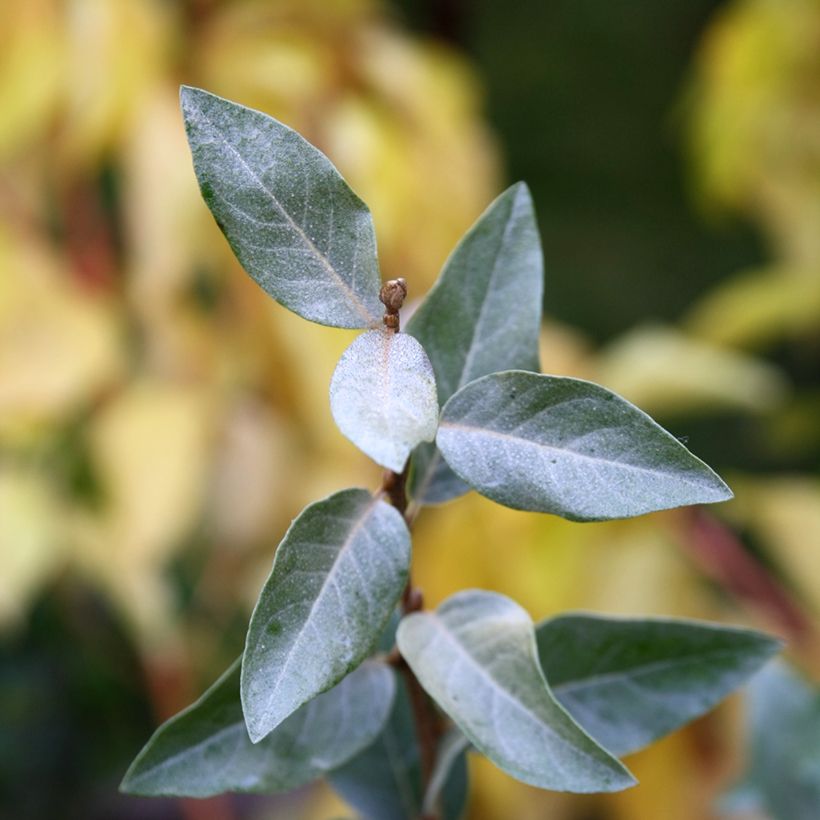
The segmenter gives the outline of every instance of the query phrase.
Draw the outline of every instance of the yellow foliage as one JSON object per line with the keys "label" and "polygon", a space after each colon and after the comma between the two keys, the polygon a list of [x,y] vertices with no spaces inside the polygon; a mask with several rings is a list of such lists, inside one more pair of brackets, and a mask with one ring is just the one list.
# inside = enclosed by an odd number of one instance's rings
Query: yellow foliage
{"label": "yellow foliage", "polygon": [[30,601],[39,591],[40,585],[63,563],[63,534],[59,531],[62,520],[59,504],[52,490],[35,469],[28,467],[5,466],[0,468],[0,555],[2,562],[0,577],[0,629],[8,628],[23,619]]}
{"label": "yellow foliage", "polygon": [[725,349],[685,335],[673,328],[653,325],[636,328],[609,345],[597,360],[597,381],[625,397],[650,414],[666,417],[671,415],[729,409],[752,412],[769,411],[781,405],[787,393],[785,379],[775,367],[741,353]]}
{"label": "yellow foliage", "polygon": [[4,236],[0,228],[0,436],[14,436],[53,423],[77,410],[82,403],[112,382],[121,367],[118,323],[109,301],[85,292],[66,277],[63,262],[38,242],[19,243],[18,236]]}
{"label": "yellow foliage", "polygon": [[93,420],[89,432],[92,459],[104,488],[103,505],[98,512],[76,511],[73,522],[77,563],[110,593],[136,628],[143,641],[158,639],[170,621],[173,604],[161,578],[167,559],[193,525],[201,508],[207,475],[211,414],[207,396],[191,389],[147,381],[134,383],[108,404]]}
{"label": "yellow foliage", "polygon": [[792,264],[816,264],[820,254],[820,237],[816,228],[820,211],[820,111],[817,101],[820,88],[820,6],[815,0],[735,0],[712,26],[702,48],[693,93],[693,147],[705,192],[719,201],[744,210],[760,219],[781,252]]}
{"label": "yellow foliage", "polygon": [[60,26],[56,4],[51,0],[28,0],[24,2],[6,2],[0,5],[0,122],[0,163],[12,156],[32,138],[37,136],[44,128],[57,100],[62,69],[62,45],[60,41]]}

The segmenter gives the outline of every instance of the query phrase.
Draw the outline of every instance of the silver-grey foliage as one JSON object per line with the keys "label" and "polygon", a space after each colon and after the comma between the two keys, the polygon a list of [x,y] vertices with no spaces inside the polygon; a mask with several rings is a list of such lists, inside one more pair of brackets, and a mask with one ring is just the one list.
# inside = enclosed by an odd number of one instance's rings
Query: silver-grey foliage
{"label": "silver-grey foliage", "polygon": [[[635,784],[626,767],[614,756],[640,748],[710,708],[776,651],[778,641],[753,632],[681,621],[618,621],[587,615],[552,618],[535,629],[526,611],[504,596],[479,590],[457,593],[434,611],[395,612],[409,578],[410,540],[404,489],[409,488],[414,510],[461,495],[469,487],[513,508],[546,512],[581,521],[623,518],[686,504],[716,502],[732,497],[728,488],[709,468],[648,416],[602,386],[537,374],[543,262],[531,198],[525,184],[511,186],[485,212],[453,252],[430,294],[401,334],[380,327],[379,275],[372,218],[329,161],[303,138],[271,117],[193,88],[182,88],[181,99],[196,174],[204,198],[246,271],[277,301],[313,322],[367,329],[343,354],[331,383],[331,409],[340,429],[387,473],[377,494],[347,489],[309,506],[293,521],[276,553],[246,636],[242,666],[238,662],[199,701],[159,728],[125,775],[122,790],[149,795],[205,796],[222,792],[289,790],[322,775],[367,820],[416,820],[421,815],[457,820],[463,814],[467,792],[466,748],[469,742],[509,775],[541,788],[572,792],[613,792]],[[783,820],[815,816],[820,754],[816,743],[817,694],[791,675],[764,676],[753,688],[753,729],[758,743],[745,793]],[[409,685],[419,683],[454,723],[433,748],[440,715],[431,713],[428,726],[411,704]],[[384,291],[386,313],[396,312],[404,292],[402,282]],[[408,585],[401,611],[417,610],[418,590]],[[400,475],[412,451],[410,475]]]}
{"label": "silver-grey foliage", "polygon": [[401,621],[397,635],[399,649],[422,685],[480,752],[513,777],[541,788],[574,792],[615,791],[631,786],[635,781],[623,765],[590,737],[576,723],[552,695],[538,663],[533,624],[526,612],[517,604],[500,594],[470,589],[450,597],[436,611],[411,614]]}
{"label": "silver-grey foliage", "polygon": [[[729,816],[741,820],[747,817],[765,817],[774,820],[815,820],[820,814],[820,689],[783,661],[769,665],[752,679],[747,690],[747,706],[748,742],[747,769],[742,783],[723,799],[722,806]],[[735,807],[745,810],[735,814]]]}
{"label": "silver-grey foliage", "polygon": [[333,688],[304,705],[280,725],[260,743],[254,745],[248,736],[240,701],[240,665],[239,660],[193,704],[160,727],[134,761],[125,776],[120,790],[131,794],[206,797],[224,792],[274,792],[294,789],[345,763],[370,744],[383,728],[389,715],[395,692],[395,677],[388,667],[375,661],[367,661]]}
{"label": "silver-grey foliage", "polygon": [[339,327],[366,327],[379,322],[382,313],[378,297],[380,279],[374,230],[369,210],[347,185],[328,159],[296,132],[267,115],[226,100],[202,90],[182,86],[181,101],[187,134],[202,195],[243,267],[269,295],[304,318],[323,324]]}
{"label": "silver-grey foliage", "polygon": [[[399,679],[391,715],[378,737],[371,745],[345,764],[327,775],[328,782],[339,795],[351,805],[364,820],[417,820],[423,812],[424,799],[419,749],[412,710],[404,681]],[[464,747],[454,750],[450,744],[448,735],[448,748],[440,751],[456,751],[455,755],[446,755],[445,766],[437,766],[436,774],[440,776],[436,788],[441,820],[459,820],[463,815],[468,789],[467,767]]]}
{"label": "silver-grey foliage", "polygon": [[412,449],[421,441],[432,441],[436,433],[439,411],[434,373],[424,350],[416,339],[404,333],[395,333],[386,329],[367,331],[355,339],[342,356],[334,372],[330,386],[330,401],[332,414],[341,432],[377,463],[397,473],[401,472]]}
{"label": "silver-grey foliage", "polygon": [[[511,369],[540,370],[538,350],[543,286],[543,266],[541,248],[532,200],[526,184],[517,183],[499,196],[486,210],[459,243],[446,263],[437,282],[408,323],[406,330],[421,342],[429,356],[436,375],[439,402],[443,405],[457,390],[477,378],[501,370]],[[411,478],[411,494],[418,503],[440,503],[463,494],[470,488],[452,472],[433,445],[422,444],[413,456],[414,472]]]}
{"label": "silver-grey foliage", "polygon": [[514,371],[490,375],[467,385],[452,397],[443,409],[436,441],[444,457],[457,474],[485,496],[512,508],[558,514],[568,519],[583,521],[625,518],[678,506],[727,500],[733,496],[726,484],[706,465],[641,410],[603,387],[581,380]]}
{"label": "silver-grey foliage", "polygon": [[586,731],[612,753],[618,756],[635,752],[708,711],[761,667],[779,648],[781,642],[756,632],[693,621],[665,619],[617,619],[574,613],[547,620],[535,628],[541,666],[555,696]]}
{"label": "silver-grey foliage", "polygon": [[291,525],[276,553],[274,564],[251,618],[242,665],[241,697],[249,733],[254,743],[264,737],[304,703],[335,684],[371,653],[406,584],[410,557],[410,537],[403,519],[395,508],[361,489],[344,490],[307,507]]}

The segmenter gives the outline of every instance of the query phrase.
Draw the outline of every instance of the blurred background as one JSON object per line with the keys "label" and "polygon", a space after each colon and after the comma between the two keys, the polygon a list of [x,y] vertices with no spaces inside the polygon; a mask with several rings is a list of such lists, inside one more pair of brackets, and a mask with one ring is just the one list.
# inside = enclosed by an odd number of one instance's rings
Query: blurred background
{"label": "blurred background", "polygon": [[[431,605],[464,586],[494,588],[520,601],[536,619],[567,609],[704,618],[758,627],[787,637],[789,658],[817,726],[814,762],[820,761],[818,610],[820,606],[820,2],[816,0],[519,0],[25,0],[2,0],[0,21],[0,818],[322,819],[352,814],[324,785],[284,797],[149,802],[116,794],[124,769],[158,723],[192,701],[238,655],[251,608],[288,522],[309,502],[344,486],[377,486],[380,473],[338,433],[330,417],[326,388],[336,360],[355,334],[309,324],[270,301],[240,270],[198,194],[177,105],[178,84],[196,85],[273,114],[325,150],[374,213],[384,276],[406,276],[412,298],[424,295],[459,236],[506,184],[522,178],[533,188],[547,264],[542,369],[599,381],[643,407],[729,480],[737,499],[712,510],[667,512],[631,521],[585,525],[502,509],[474,495],[423,514],[418,522],[413,570]],[[756,799],[717,803],[757,754],[739,697],[628,762],[643,784],[621,795],[584,798],[537,792],[474,758],[469,820],[702,820],[727,816],[787,820],[820,816],[820,762],[800,781],[806,796],[798,812],[759,789]]]}

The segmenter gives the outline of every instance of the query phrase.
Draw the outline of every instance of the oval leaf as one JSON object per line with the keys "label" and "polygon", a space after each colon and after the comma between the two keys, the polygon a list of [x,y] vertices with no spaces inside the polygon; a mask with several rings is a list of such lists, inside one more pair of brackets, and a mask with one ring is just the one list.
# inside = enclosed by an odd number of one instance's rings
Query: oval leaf
{"label": "oval leaf", "polygon": [[630,517],[683,505],[724,501],[732,497],[731,491],[714,472],[642,411],[603,387],[585,381],[514,371],[487,376],[466,386],[449,400],[443,410],[436,442],[446,460],[456,472],[482,494],[511,508],[558,514],[571,520],[590,521]]}
{"label": "oval leaf", "polygon": [[585,730],[614,755],[633,753],[711,709],[759,669],[779,648],[781,642],[755,631],[690,621],[661,619],[641,620],[611,619],[589,615],[565,615],[541,623],[536,630],[540,664],[555,696]]}
{"label": "oval leaf", "polygon": [[358,337],[343,354],[332,377],[330,388],[330,401],[332,414],[341,432],[377,463],[396,472],[401,472],[411,450],[422,441],[430,441],[435,437],[438,419],[435,379],[430,363],[421,345],[412,336],[383,329],[366,332]]}
{"label": "oval leaf", "polygon": [[[420,758],[413,714],[404,680],[399,679],[391,715],[375,742],[341,767],[330,773],[327,778],[332,788],[366,820],[417,820],[422,813],[423,800]],[[439,764],[435,774],[439,776],[433,801],[440,804],[442,820],[458,820],[463,814],[468,792],[467,765],[464,746],[455,751],[451,745],[442,743],[438,757]]]}
{"label": "oval leaf", "polygon": [[428,693],[453,720],[477,749],[511,776],[540,788],[577,792],[615,791],[631,786],[635,781],[621,764],[587,735],[552,696],[538,664],[533,625],[525,610],[510,600],[496,593],[474,590],[452,596],[433,613],[416,613],[401,620],[397,637],[400,651]]}
{"label": "oval leaf", "polygon": [[240,700],[240,665],[238,661],[196,702],[161,726],[139,754],[127,772],[120,788],[130,794],[205,797],[230,791],[268,793],[293,789],[318,777],[354,757],[378,735],[389,716],[395,691],[395,677],[386,665],[371,661],[365,662],[335,687],[304,705],[259,744],[252,744],[247,733]]}
{"label": "oval leaf", "polygon": [[[525,183],[517,183],[497,198],[464,236],[447,261],[437,282],[407,324],[406,331],[419,340],[430,358],[437,382],[439,403],[443,405],[458,389],[481,376],[511,368],[540,371],[538,349],[543,291],[543,264],[539,235],[531,196]],[[462,495],[470,488],[451,471],[433,444],[422,444],[413,457],[414,469],[410,484],[411,495],[418,503],[440,503]]]}
{"label": "oval leaf", "polygon": [[410,537],[402,516],[392,506],[359,488],[340,492],[307,507],[293,523],[277,551],[272,571],[261,593],[250,622],[242,665],[241,695],[250,738],[257,743],[300,706],[339,681],[370,653],[397,603],[407,579],[410,556]]}
{"label": "oval leaf", "polygon": [[181,87],[181,105],[195,169],[202,195],[243,267],[269,295],[302,317],[329,326],[357,328],[370,326],[381,319],[382,310],[378,297],[380,283],[372,218],[365,204],[354,194],[327,158],[295,132],[267,115],[195,88]]}

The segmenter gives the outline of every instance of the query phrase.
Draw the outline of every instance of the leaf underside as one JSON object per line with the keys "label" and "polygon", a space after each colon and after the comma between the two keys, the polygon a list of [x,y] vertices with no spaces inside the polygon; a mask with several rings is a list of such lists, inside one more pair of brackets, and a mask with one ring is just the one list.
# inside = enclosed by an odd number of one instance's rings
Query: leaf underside
{"label": "leaf underside", "polygon": [[383,728],[389,716],[395,691],[395,681],[392,671],[383,664],[368,660],[336,686],[303,706],[260,743],[253,745],[247,733],[240,700],[240,665],[238,661],[194,704],[162,725],[149,741],[128,770],[121,786],[123,792],[148,796],[206,797],[225,792],[275,792],[291,790],[318,777],[349,760],[370,744]]}
{"label": "leaf underside", "polygon": [[[430,358],[436,377],[439,401],[442,405],[460,388],[479,377],[511,368],[539,371],[538,349],[543,285],[543,267],[541,247],[531,196],[525,183],[517,183],[499,196],[465,235],[447,261],[437,282],[407,324],[407,332],[419,340]],[[464,493],[470,488],[446,465],[434,444],[421,444],[414,454],[409,493],[417,503],[443,503]]]}
{"label": "leaf underside", "polygon": [[512,508],[557,514],[570,520],[587,521],[626,518],[683,505],[724,501],[733,495],[723,481],[707,466],[642,411],[603,387],[581,380],[513,371],[486,376],[464,387],[448,401],[443,409],[436,441],[444,457],[458,475],[485,496]]}
{"label": "leaf underside", "polygon": [[407,579],[410,556],[410,537],[402,516],[392,506],[359,488],[340,492],[307,507],[292,524],[277,551],[272,571],[261,593],[250,622],[242,666],[241,699],[250,736],[256,743],[302,705],[338,682],[372,651],[400,596]]}
{"label": "leaf underside", "polygon": [[452,596],[434,612],[415,613],[404,618],[398,628],[398,648],[425,689],[480,752],[513,777],[540,788],[577,792],[601,792],[621,790],[636,782],[622,764],[587,735],[553,697],[538,665],[533,624],[522,608],[502,595],[473,589]]}
{"label": "leaf underside", "polygon": [[330,386],[330,400],[332,415],[342,433],[379,465],[400,473],[412,449],[421,441],[432,441],[436,433],[439,411],[434,374],[424,350],[412,336],[382,329],[369,331],[356,338],[343,354],[334,372]]}
{"label": "leaf underside", "polygon": [[244,269],[269,295],[304,318],[324,325],[353,328],[367,327],[379,322],[382,312],[378,297],[380,282],[373,225],[369,211],[343,180],[329,160],[296,132],[267,115],[195,88],[181,87],[181,105],[195,169],[202,195]]}
{"label": "leaf underside", "polygon": [[619,756],[637,751],[711,709],[758,670],[780,648],[780,641],[754,631],[691,621],[666,619],[626,620],[571,613],[538,624],[536,635],[541,666],[555,696],[586,731],[612,753]]}

